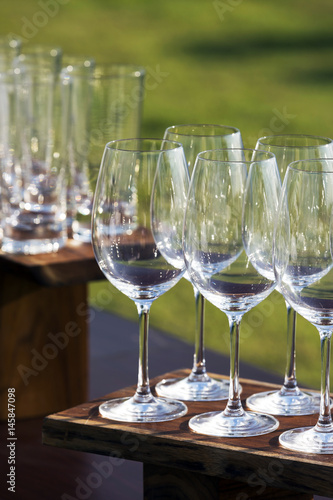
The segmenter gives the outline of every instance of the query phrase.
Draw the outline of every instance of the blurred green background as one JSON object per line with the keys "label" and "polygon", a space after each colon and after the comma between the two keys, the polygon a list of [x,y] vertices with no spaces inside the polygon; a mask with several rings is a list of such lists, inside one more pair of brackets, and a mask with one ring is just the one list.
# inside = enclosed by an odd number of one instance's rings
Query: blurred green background
{"label": "blurred green background", "polygon": [[[61,46],[65,54],[82,54],[95,57],[97,62],[133,63],[145,66],[147,74],[142,136],[161,136],[167,126],[179,123],[217,123],[235,126],[241,129],[245,146],[254,147],[257,138],[263,135],[289,132],[333,136],[332,114],[333,74],[333,35],[332,26],[333,4],[328,0],[305,1],[301,0],[281,0],[277,2],[265,0],[171,0],[160,2],[153,0],[13,0],[1,4],[0,28],[2,35],[15,34],[29,44],[42,43]],[[285,309],[282,297],[275,291],[268,299],[246,315],[241,331],[241,359],[281,374],[282,381],[286,358]],[[194,300],[191,286],[184,280],[152,305],[151,325],[193,342],[194,316]],[[319,387],[320,354],[318,333],[300,317],[297,324],[297,373],[300,384]],[[91,304],[137,320],[135,305],[106,282],[90,285]],[[228,329],[225,315],[208,303],[206,314],[206,346],[228,353]],[[184,360],[184,366],[190,367],[191,360]]]}

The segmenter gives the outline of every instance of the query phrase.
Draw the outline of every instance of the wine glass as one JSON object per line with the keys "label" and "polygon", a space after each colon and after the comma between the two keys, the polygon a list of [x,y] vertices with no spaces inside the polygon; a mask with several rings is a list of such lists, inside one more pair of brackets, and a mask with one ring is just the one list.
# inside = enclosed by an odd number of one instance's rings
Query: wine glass
{"label": "wine glass", "polygon": [[296,161],[290,164],[285,177],[279,206],[274,243],[274,264],[276,275],[282,294],[295,310],[316,327],[319,333],[321,345],[321,397],[319,418],[315,427],[307,427],[285,431],[279,438],[281,445],[291,450],[309,453],[333,454],[333,429],[329,393],[330,346],[333,327],[333,269],[332,246],[333,184],[333,159],[328,159]]}
{"label": "wine glass", "polygon": [[187,408],[183,402],[154,397],[150,391],[148,371],[148,331],[149,313],[152,302],[176,284],[185,272],[185,266],[182,245],[182,230],[189,179],[188,171],[182,146],[178,143],[155,139],[127,139],[112,141],[106,145],[101,165],[94,198],[92,225],[92,240],[96,259],[101,269],[109,281],[123,293],[135,302],[138,311],[140,336],[138,380],[137,388],[133,397],[114,399],[103,403],[99,408],[101,416],[115,420],[133,422],[157,422],[171,420],[186,414]]}
{"label": "wine glass", "polygon": [[230,328],[230,375],[229,398],[224,412],[215,411],[196,416],[190,419],[189,425],[192,430],[206,435],[230,437],[242,437],[259,435],[274,431],[279,425],[275,417],[261,413],[244,411],[240,400],[239,381],[239,330],[241,320],[244,314],[263,300],[272,292],[276,285],[272,261],[273,255],[273,231],[280,188],[280,179],[274,155],[270,153],[244,149],[228,149],[202,152],[197,157],[190,185],[184,224],[184,253],[187,269],[191,279],[206,299],[227,314]]}
{"label": "wine glass", "polygon": [[[166,379],[157,384],[156,389],[157,393],[162,396],[186,400],[198,401],[227,399],[229,392],[229,381],[221,379],[213,379],[207,373],[206,366],[204,342],[204,298],[197,288],[193,285],[195,300],[195,348],[193,366],[190,375],[182,379],[178,378]],[[167,128],[164,135],[164,139],[174,140],[180,142],[183,146],[190,173],[192,173],[195,160],[198,153],[205,150],[227,148],[241,148],[243,145],[240,131],[236,128],[222,125],[200,124],[187,124],[183,125],[175,125]],[[189,280],[189,276],[186,272],[184,277]]]}
{"label": "wine glass", "polygon": [[[318,413],[320,404],[320,395],[315,392],[300,390],[297,383],[296,374],[296,313],[286,300],[287,316],[287,360],[283,385],[280,390],[267,391],[252,395],[246,401],[248,407],[253,410],[266,412],[275,415],[302,415]],[[296,160],[333,157],[333,141],[328,138],[310,135],[292,134],[261,137],[257,142],[256,148],[262,150],[273,152],[275,154],[282,181],[284,177],[288,164]]]}

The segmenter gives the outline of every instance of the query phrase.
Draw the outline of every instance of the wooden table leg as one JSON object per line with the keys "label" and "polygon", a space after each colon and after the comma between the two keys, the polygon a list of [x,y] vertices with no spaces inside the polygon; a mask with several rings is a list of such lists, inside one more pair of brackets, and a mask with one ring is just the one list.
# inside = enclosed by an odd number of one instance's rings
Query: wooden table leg
{"label": "wooden table leg", "polygon": [[183,470],[152,465],[148,464],[144,464],[144,500],[226,500],[248,500],[257,498],[263,500],[313,500],[313,495],[273,488],[267,484],[263,478],[250,478],[248,483],[233,481]]}
{"label": "wooden table leg", "polygon": [[87,346],[87,336],[89,320],[89,314],[87,302],[87,284],[53,287],[42,286],[27,278],[8,273],[1,273],[0,310],[0,419],[7,419],[7,404],[8,388],[15,388],[16,418],[27,418],[45,415],[71,407],[85,401],[87,397],[88,369]]}

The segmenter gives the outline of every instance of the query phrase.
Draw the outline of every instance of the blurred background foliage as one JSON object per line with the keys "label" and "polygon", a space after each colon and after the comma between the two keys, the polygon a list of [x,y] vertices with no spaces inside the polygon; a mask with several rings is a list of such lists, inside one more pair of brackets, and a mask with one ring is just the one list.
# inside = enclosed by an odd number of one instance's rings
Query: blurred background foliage
{"label": "blurred background foliage", "polygon": [[[241,129],[245,146],[254,147],[258,136],[276,133],[305,133],[332,137],[333,63],[333,32],[332,27],[333,5],[329,0],[304,1],[296,0],[171,0],[160,2],[152,0],[12,0],[1,4],[0,28],[2,35],[15,34],[30,44],[40,43],[59,45],[66,54],[83,54],[94,57],[97,62],[132,63],[144,66],[147,72],[142,136],[160,137],[167,126],[179,123],[217,123],[236,126]],[[275,291],[265,302],[246,315],[242,331],[241,359],[281,374],[281,383],[286,359],[285,309],[282,297]],[[151,324],[193,343],[194,316],[194,302],[192,288],[184,279],[177,286],[152,305]],[[298,378],[301,384],[319,387],[320,352],[317,332],[300,317],[297,324]],[[107,283],[101,282],[90,285],[91,304],[137,320],[135,305]],[[208,303],[206,314],[206,346],[228,353],[228,328],[225,316]],[[184,367],[190,367],[193,360],[184,360]]]}

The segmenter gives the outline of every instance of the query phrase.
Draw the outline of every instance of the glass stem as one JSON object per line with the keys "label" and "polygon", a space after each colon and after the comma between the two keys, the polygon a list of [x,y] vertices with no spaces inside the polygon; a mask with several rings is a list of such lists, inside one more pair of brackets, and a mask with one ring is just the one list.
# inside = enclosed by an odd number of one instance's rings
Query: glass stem
{"label": "glass stem", "polygon": [[205,300],[202,294],[195,288],[195,318],[196,322],[195,329],[195,349],[193,371],[198,375],[206,372],[205,361],[204,335],[204,310]]}
{"label": "glass stem", "polygon": [[298,391],[296,375],[296,312],[286,301],[287,315],[287,362],[283,387],[282,386],[281,393],[299,392]]}
{"label": "glass stem", "polygon": [[195,349],[193,367],[191,373],[189,377],[190,380],[197,380],[206,376],[205,350],[204,345],[204,310],[205,300],[201,293],[194,287],[195,305]]}
{"label": "glass stem", "polygon": [[140,303],[136,303],[139,316],[139,352],[138,375],[137,389],[134,397],[137,402],[148,402],[152,397],[149,384],[148,365],[148,340],[149,318],[149,313],[151,305],[150,303]]}
{"label": "glass stem", "polygon": [[229,397],[227,405],[223,415],[230,416],[240,416],[244,414],[240,398],[239,371],[239,333],[241,318],[241,316],[228,316],[230,332],[230,376]]}
{"label": "glass stem", "polygon": [[323,432],[328,431],[332,431],[332,420],[330,406],[330,352],[331,338],[332,332],[322,331],[324,330],[319,330],[321,345],[321,395],[320,412],[318,421],[316,425],[316,430]]}

